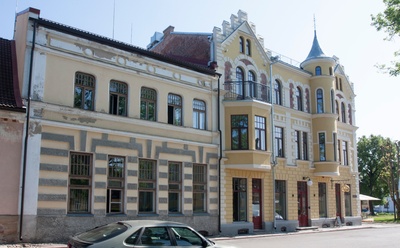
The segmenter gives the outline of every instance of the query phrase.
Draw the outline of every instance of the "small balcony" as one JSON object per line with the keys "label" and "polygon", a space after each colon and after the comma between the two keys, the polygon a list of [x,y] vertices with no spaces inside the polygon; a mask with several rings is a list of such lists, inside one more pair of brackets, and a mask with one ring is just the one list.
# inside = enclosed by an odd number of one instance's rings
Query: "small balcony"
{"label": "small balcony", "polygon": [[224,100],[236,101],[245,100],[251,100],[251,99],[260,101],[265,102],[271,102],[270,91],[269,86],[267,85],[251,81],[226,81],[224,84],[224,89],[226,92],[224,96]]}
{"label": "small balcony", "polygon": [[314,162],[315,169],[314,174],[316,176],[320,176],[331,177],[338,176],[340,175],[339,170],[339,164],[336,162]]}

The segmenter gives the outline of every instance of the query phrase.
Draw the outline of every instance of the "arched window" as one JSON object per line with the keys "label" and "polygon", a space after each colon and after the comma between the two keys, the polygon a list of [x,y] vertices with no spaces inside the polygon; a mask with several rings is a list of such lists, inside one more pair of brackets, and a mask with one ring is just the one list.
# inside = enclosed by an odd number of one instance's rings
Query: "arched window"
{"label": "arched window", "polygon": [[109,90],[109,113],[115,115],[127,116],[127,107],[128,91],[128,87],[126,83],[116,81],[112,80],[110,83]]}
{"label": "arched window", "polygon": [[247,39],[246,42],[246,48],[245,46],[246,51],[246,55],[251,56],[251,44],[249,39]]}
{"label": "arched window", "polygon": [[256,83],[256,77],[254,72],[253,71],[249,71],[248,74],[248,79],[246,84],[247,86],[245,90],[246,90],[246,96],[253,98],[257,97],[256,95],[257,91],[255,81]]}
{"label": "arched window", "polygon": [[324,108],[323,93],[322,89],[318,89],[317,92],[317,113],[322,113],[324,112]]}
{"label": "arched window", "polygon": [[321,69],[320,65],[319,67],[318,65],[315,69],[315,75],[321,75],[322,74]]}
{"label": "arched window", "polygon": [[335,102],[334,89],[331,89],[331,113],[335,113]]}
{"label": "arched window", "polygon": [[95,77],[89,74],[84,73],[80,72],[76,72],[75,77],[75,84],[74,103],[74,107],[86,110],[90,110],[92,111],[94,110],[95,90]]}
{"label": "arched window", "polygon": [[256,80],[256,77],[254,72],[253,71],[249,71],[248,74],[248,81],[253,82],[257,81]]}
{"label": "arched window", "polygon": [[244,41],[243,37],[240,37],[239,40],[239,51],[240,53],[244,53]]}
{"label": "arched window", "polygon": [[237,81],[235,85],[234,84],[235,90],[234,92],[240,96],[244,97],[243,96],[243,92],[244,76],[244,72],[242,68],[238,67],[236,69],[236,81]]}
{"label": "arched window", "polygon": [[349,120],[349,124],[353,125],[351,124],[353,124],[352,121],[352,109],[350,103],[348,106]]}
{"label": "arched window", "polygon": [[275,104],[282,105],[282,101],[281,97],[282,93],[281,91],[282,91],[280,82],[277,80],[275,80],[274,89],[274,94],[275,102],[274,102]]}
{"label": "arched window", "polygon": [[182,97],[178,95],[170,93],[169,95],[168,93],[168,124],[170,124],[180,126],[182,125]]}
{"label": "arched window", "polygon": [[338,115],[337,120],[339,121],[340,120],[339,115],[340,117],[339,106],[338,101],[335,101],[336,111],[337,117]]}
{"label": "arched window", "polygon": [[339,78],[339,88],[342,92],[342,80],[343,79]]}
{"label": "arched window", "polygon": [[346,114],[345,105],[342,101],[341,106],[341,114],[342,122],[345,123],[346,123]]}
{"label": "arched window", "polygon": [[335,77],[336,87],[336,89],[339,89],[338,83],[338,79],[339,78]]}
{"label": "arched window", "polygon": [[140,118],[145,120],[156,121],[156,117],[157,111],[156,112],[157,104],[157,92],[153,89],[145,87],[141,87],[141,99],[140,114]]}
{"label": "arched window", "polygon": [[196,99],[194,99],[193,102],[193,128],[205,130],[206,128],[206,105],[204,101]]}
{"label": "arched window", "polygon": [[303,107],[302,92],[300,87],[296,87],[296,91],[295,92],[296,96],[297,108],[299,111],[303,111]]}

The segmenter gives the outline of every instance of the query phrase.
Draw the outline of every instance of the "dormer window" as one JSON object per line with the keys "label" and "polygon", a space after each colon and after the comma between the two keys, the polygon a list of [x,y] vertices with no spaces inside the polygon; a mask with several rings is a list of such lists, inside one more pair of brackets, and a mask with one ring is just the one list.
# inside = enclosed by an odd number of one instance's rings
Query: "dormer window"
{"label": "dormer window", "polygon": [[322,73],[320,65],[319,67],[318,65],[315,69],[315,73],[316,77],[317,75],[321,75]]}

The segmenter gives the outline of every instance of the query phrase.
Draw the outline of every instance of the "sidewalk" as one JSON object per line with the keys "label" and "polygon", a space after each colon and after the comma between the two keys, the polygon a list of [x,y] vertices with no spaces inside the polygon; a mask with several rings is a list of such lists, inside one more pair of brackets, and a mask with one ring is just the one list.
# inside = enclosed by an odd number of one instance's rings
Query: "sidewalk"
{"label": "sidewalk", "polygon": [[[269,236],[274,235],[272,236],[285,235],[295,235],[311,233],[319,232],[340,231],[373,228],[380,228],[389,227],[393,225],[399,225],[397,224],[390,224],[376,223],[367,221],[363,221],[362,225],[354,226],[331,227],[325,228],[319,228],[304,230],[293,232],[285,232],[273,233],[257,232],[253,234],[233,236],[231,237],[226,236],[214,237],[209,237],[209,239],[218,242],[218,240],[237,239],[245,239],[252,238]],[[49,243],[45,244],[36,244],[23,243],[19,244],[12,244],[0,245],[0,248],[67,248],[67,244],[53,244]]]}

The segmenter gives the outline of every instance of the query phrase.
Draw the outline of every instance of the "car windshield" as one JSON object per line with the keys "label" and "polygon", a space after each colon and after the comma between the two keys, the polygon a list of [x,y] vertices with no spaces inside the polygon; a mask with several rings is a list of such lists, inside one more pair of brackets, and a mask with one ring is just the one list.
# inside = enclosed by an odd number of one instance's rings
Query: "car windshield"
{"label": "car windshield", "polygon": [[106,240],[114,237],[124,232],[128,229],[124,224],[120,223],[110,223],[112,224],[105,225],[103,226],[97,227],[86,232],[82,233],[77,236],[77,238],[85,242],[95,243],[98,242]]}

